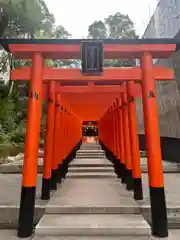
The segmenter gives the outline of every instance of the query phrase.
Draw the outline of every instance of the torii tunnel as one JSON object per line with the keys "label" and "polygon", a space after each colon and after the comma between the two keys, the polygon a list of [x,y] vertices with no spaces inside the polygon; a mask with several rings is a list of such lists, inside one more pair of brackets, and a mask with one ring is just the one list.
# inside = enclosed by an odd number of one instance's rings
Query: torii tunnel
{"label": "torii tunnel", "polygon": [[98,121],[99,135],[99,141],[109,158],[114,164],[114,168],[118,178],[125,184],[128,191],[133,191],[135,200],[143,200],[139,149],[136,104],[135,99],[142,96],[144,122],[146,141],[147,160],[152,218],[152,235],[160,237],[168,237],[168,231],[166,206],[160,143],[160,137],[158,123],[158,116],[155,81],[170,81],[174,79],[173,69],[166,67],[153,65],[153,59],[167,59],[178,47],[174,39],[111,40],[102,40],[104,55],[104,59],[140,59],[140,67],[105,68],[100,75],[84,75],[80,68],[55,68],[45,67],[44,59],[81,59],[81,46],[82,40],[38,40],[8,39],[2,41],[3,47],[18,59],[32,59],[32,66],[15,69],[11,70],[10,78],[17,81],[30,80],[30,87],[28,104],[27,125],[23,174],[22,179],[22,188],[19,218],[18,236],[22,238],[31,236],[33,231],[33,222],[35,203],[39,142],[43,100],[47,100],[46,134],[45,138],[42,187],[42,199],[50,199],[50,190],[56,190],[58,185],[68,172],[68,165],[73,159],[82,142],[82,121]]}

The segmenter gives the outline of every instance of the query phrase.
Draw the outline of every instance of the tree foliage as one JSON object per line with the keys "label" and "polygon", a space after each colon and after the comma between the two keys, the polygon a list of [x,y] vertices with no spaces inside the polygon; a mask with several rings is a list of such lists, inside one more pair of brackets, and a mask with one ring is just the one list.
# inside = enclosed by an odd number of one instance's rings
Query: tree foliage
{"label": "tree foliage", "polygon": [[136,39],[139,37],[138,36],[135,31],[133,22],[129,17],[128,15],[124,15],[118,12],[116,14],[108,16],[108,17],[103,20],[105,21],[96,21],[89,26],[88,31],[88,37],[96,39],[106,38],[117,39]]}
{"label": "tree foliage", "polygon": [[107,38],[108,30],[105,23],[101,21],[95,21],[94,23],[89,26],[88,31],[88,37],[91,38],[96,39],[100,39]]}
{"label": "tree foliage", "polygon": [[[71,37],[71,36],[62,25],[56,26],[54,16],[50,13],[48,8],[44,1],[45,0],[0,0],[0,8],[1,12],[0,19],[0,37],[7,38],[44,38],[46,39],[59,38],[63,39]],[[14,81],[4,85],[0,84],[0,156],[11,154],[11,150],[24,143],[26,128],[26,123],[27,107],[29,83],[22,81],[21,83]],[[6,72],[9,65],[14,68],[31,65],[31,61],[14,59],[12,55],[2,51],[0,58],[0,72]],[[66,66],[71,68],[77,62],[71,61],[60,61],[56,59],[50,60],[46,58],[45,62],[45,66],[62,67]],[[45,120],[45,116],[43,113],[41,130],[41,136],[44,137]],[[45,112],[45,105],[43,105],[43,112]]]}
{"label": "tree foliage", "polygon": [[1,15],[0,30],[0,37],[8,37],[6,38],[13,37],[26,37],[26,38],[35,36],[34,35],[35,31],[42,29],[46,29],[46,31],[50,31],[50,30],[52,26],[55,21],[53,15],[49,13],[49,11],[44,1],[45,0],[30,0],[32,1],[26,0],[0,0]]}
{"label": "tree foliage", "polygon": [[[105,21],[96,21],[89,26],[88,31],[88,36],[89,38],[98,39],[104,39],[108,38],[115,39],[137,39],[138,37],[135,31],[133,22],[132,21],[129,17],[128,15],[124,15],[118,12],[116,14],[108,16],[108,17],[103,20]],[[110,66],[114,67],[129,66],[135,65],[135,61],[119,60],[105,60],[104,62],[104,66],[106,67]]]}
{"label": "tree foliage", "polygon": [[131,19],[130,19],[128,15],[124,15],[118,12],[114,15],[110,15],[109,17],[105,19],[105,24],[107,27],[108,31],[107,36],[108,34],[108,38],[117,39],[137,39],[138,37],[135,32],[134,25],[134,24]]}

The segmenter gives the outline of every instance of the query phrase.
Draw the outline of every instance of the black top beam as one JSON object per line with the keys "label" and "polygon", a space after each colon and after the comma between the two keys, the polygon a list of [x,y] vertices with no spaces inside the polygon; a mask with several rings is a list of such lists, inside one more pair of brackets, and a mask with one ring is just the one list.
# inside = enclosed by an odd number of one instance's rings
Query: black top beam
{"label": "black top beam", "polygon": [[[5,50],[9,51],[8,48],[9,44],[79,44],[85,40],[87,41],[87,39],[0,39],[0,43],[3,47]],[[158,38],[154,39],[102,39],[100,40],[104,43],[102,44],[176,44],[177,48],[175,49],[178,50],[180,49],[180,41],[174,38]],[[92,41],[94,40],[92,39],[88,39]]]}

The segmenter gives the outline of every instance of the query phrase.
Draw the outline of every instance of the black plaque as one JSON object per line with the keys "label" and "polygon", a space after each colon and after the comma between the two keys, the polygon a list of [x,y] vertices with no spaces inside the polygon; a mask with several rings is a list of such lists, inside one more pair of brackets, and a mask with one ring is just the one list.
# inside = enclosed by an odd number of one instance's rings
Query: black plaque
{"label": "black plaque", "polygon": [[101,75],[103,72],[103,63],[104,57],[103,42],[101,41],[93,40],[89,40],[87,41],[83,41],[81,44],[81,62],[82,60],[81,66],[81,70],[83,75]]}

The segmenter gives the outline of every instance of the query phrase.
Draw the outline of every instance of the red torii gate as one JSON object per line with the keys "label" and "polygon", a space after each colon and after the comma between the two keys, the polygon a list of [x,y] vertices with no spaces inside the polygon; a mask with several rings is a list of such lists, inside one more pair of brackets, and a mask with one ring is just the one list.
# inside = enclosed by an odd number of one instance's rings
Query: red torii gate
{"label": "red torii gate", "polygon": [[[83,109],[79,110],[81,113],[81,119],[68,110],[67,105],[76,113],[78,104],[72,104],[68,93],[75,94],[72,86],[78,85],[76,92],[76,96],[80,97],[83,104],[85,94],[81,92],[86,88],[86,98],[90,98],[91,93],[95,94],[98,100],[102,99],[111,105],[103,116],[95,116],[100,118],[99,123],[99,135],[100,141],[106,151],[113,155],[116,173],[127,185],[128,190],[134,189],[134,199],[142,199],[142,187],[136,113],[135,97],[140,93],[137,86],[141,86],[143,104],[144,122],[146,138],[149,180],[151,202],[152,218],[152,233],[157,236],[164,237],[168,235],[167,224],[167,219],[162,166],[156,97],[155,86],[155,80],[173,80],[173,70],[169,68],[153,66],[152,58],[168,58],[176,49],[176,42],[171,39],[126,40],[103,40],[104,46],[104,59],[140,59],[141,67],[127,68],[107,68],[101,76],[83,76],[79,69],[61,69],[45,68],[43,62],[44,58],[53,59],[80,59],[81,46],[81,40],[36,40],[11,39],[2,41],[4,48],[12,53],[16,58],[25,59],[32,59],[32,67],[25,67],[11,70],[11,80],[30,80],[30,88],[28,110],[27,129],[21,200],[18,235],[20,237],[27,237],[32,235],[34,210],[37,168],[37,158],[38,152],[42,102],[43,100],[43,83],[48,85],[48,97],[45,95],[48,99],[44,165],[43,172],[42,199],[48,199],[50,189],[56,189],[56,183],[61,181],[61,178],[66,176],[68,168],[68,162],[73,158],[69,154],[78,148],[81,143],[81,121],[86,119],[84,113],[87,113]],[[122,85],[115,90],[112,86],[109,92],[102,86],[92,86],[92,81],[95,85]],[[65,95],[66,102],[62,102],[61,96]],[[96,105],[91,105],[91,115]],[[111,97],[106,101],[107,95],[113,93]],[[89,83],[89,87],[80,86]],[[57,81],[62,85],[59,88]],[[104,110],[108,108],[105,104]],[[59,139],[61,147],[63,148],[59,148]],[[107,126],[111,127],[108,131]],[[71,85],[71,87],[65,85],[67,84]]]}

